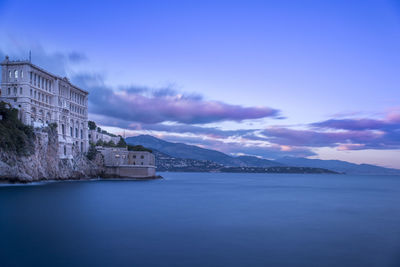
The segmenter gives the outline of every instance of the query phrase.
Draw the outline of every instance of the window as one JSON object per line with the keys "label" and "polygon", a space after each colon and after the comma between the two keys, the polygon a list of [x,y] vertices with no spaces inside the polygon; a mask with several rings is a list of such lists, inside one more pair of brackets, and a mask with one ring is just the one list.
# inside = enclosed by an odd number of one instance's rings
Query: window
{"label": "window", "polygon": [[70,127],[70,136],[73,137],[73,127]]}
{"label": "window", "polygon": [[144,157],[145,156],[141,155],[141,159],[144,159]]}
{"label": "window", "polygon": [[23,71],[21,69],[20,74],[21,78],[23,78]]}
{"label": "window", "polygon": [[12,78],[12,74],[10,70],[9,73],[9,78]]}
{"label": "window", "polygon": [[78,138],[78,128],[75,128],[75,137]]}
{"label": "window", "polygon": [[32,77],[33,79],[32,75],[33,76],[31,71],[30,74],[30,84],[32,84]]}
{"label": "window", "polygon": [[23,89],[22,91],[22,87],[20,87],[20,95],[22,95]]}
{"label": "window", "polygon": [[32,98],[33,93],[32,89],[30,89],[30,95]]}
{"label": "window", "polygon": [[17,95],[17,89],[18,88],[14,87],[14,95]]}
{"label": "window", "polygon": [[34,86],[36,86],[36,80],[37,76],[35,72],[34,77]]}
{"label": "window", "polygon": [[81,139],[83,139],[83,130],[81,128],[80,132],[81,136]]}
{"label": "window", "polygon": [[66,146],[64,144],[64,155],[66,155]]}
{"label": "window", "polygon": [[37,95],[36,89],[34,92],[34,99],[36,99]]}
{"label": "window", "polygon": [[62,124],[62,134],[65,135],[65,126],[66,125]]}
{"label": "window", "polygon": [[14,76],[17,80],[18,76],[18,70],[15,70],[14,72]]}
{"label": "window", "polygon": [[11,93],[10,88],[8,88],[8,95],[12,94]]}

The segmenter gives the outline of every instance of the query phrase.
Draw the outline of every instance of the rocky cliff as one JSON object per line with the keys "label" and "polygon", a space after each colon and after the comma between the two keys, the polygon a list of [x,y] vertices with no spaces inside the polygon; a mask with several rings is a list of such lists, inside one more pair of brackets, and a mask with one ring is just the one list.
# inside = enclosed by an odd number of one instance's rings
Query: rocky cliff
{"label": "rocky cliff", "polygon": [[44,180],[84,179],[101,176],[104,171],[102,154],[96,154],[93,160],[89,160],[85,155],[76,153],[73,159],[59,159],[58,154],[58,139],[56,130],[53,126],[41,129],[35,129],[33,142],[34,146],[33,152],[29,155],[22,155],[18,152],[2,150],[0,147],[0,180],[12,182],[30,182]]}

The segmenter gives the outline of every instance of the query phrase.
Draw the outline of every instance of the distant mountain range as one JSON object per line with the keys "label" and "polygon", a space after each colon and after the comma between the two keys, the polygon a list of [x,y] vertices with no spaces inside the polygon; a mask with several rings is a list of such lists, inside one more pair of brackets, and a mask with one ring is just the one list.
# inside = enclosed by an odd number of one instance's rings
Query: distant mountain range
{"label": "distant mountain range", "polygon": [[327,160],[313,159],[290,157],[284,157],[276,160],[277,161],[287,165],[294,166],[310,167],[319,168],[324,168],[332,170],[338,172],[349,174],[358,174],[381,175],[400,175],[400,170],[396,169],[380,167],[375,165],[365,164],[356,164],[338,160]]}
{"label": "distant mountain range", "polygon": [[284,166],[264,167],[252,167],[248,166],[234,167],[227,167],[223,165],[213,162],[214,161],[192,159],[176,158],[163,153],[157,150],[153,149],[153,154],[155,155],[157,168],[158,171],[189,172],[223,172],[246,173],[309,173],[332,174],[338,174],[338,173],[323,168],[303,167]]}
{"label": "distant mountain range", "polygon": [[274,160],[269,160],[251,156],[244,156],[234,157],[215,150],[201,148],[197,146],[189,145],[182,143],[176,143],[170,142],[148,135],[141,135],[137,136],[125,138],[127,143],[133,145],[140,145],[155,150],[156,160],[164,167],[158,166],[160,170],[168,170],[174,170],[178,166],[186,166],[188,169],[209,171],[219,165],[226,167],[256,167],[260,168],[279,167],[302,167],[326,169],[336,172],[351,174],[355,174],[400,175],[400,170],[365,164],[356,164],[338,160],[325,160],[289,157],[285,157]]}

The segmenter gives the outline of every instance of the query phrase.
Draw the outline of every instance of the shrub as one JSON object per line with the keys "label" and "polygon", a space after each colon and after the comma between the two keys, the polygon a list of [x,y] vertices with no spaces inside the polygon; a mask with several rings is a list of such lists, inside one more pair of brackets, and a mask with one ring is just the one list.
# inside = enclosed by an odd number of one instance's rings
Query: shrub
{"label": "shrub", "polygon": [[146,151],[152,153],[152,150],[144,147],[141,145],[127,145],[128,147],[128,151]]}
{"label": "shrub", "polygon": [[118,143],[117,142],[117,147],[126,147],[127,145],[127,144],[124,139],[120,136],[120,139]]}
{"label": "shrub", "polygon": [[93,121],[88,121],[88,126],[90,130],[96,130],[97,126],[95,122]]}
{"label": "shrub", "polygon": [[87,153],[87,157],[90,161],[91,160],[95,159],[97,152],[97,151],[94,144],[92,143],[90,143],[90,146]]}
{"label": "shrub", "polygon": [[96,146],[103,146],[104,144],[104,143],[101,139],[97,141]]}
{"label": "shrub", "polygon": [[6,151],[15,152],[19,155],[23,155],[27,156],[34,153],[34,143],[35,135],[33,127],[25,125],[18,119],[18,110],[12,108],[9,104],[4,102],[0,102],[0,114],[4,118],[0,122],[0,148]]}

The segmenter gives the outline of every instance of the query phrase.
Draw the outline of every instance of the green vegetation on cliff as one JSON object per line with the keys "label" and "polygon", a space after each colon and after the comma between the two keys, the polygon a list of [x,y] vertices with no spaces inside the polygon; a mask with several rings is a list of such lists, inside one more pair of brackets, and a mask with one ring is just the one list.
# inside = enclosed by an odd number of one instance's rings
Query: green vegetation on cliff
{"label": "green vegetation on cliff", "polygon": [[0,149],[4,151],[11,152],[15,152],[19,155],[27,156],[33,154],[35,149],[34,142],[35,136],[34,132],[33,127],[25,125],[18,119],[18,110],[12,108],[9,104],[4,102],[0,102],[0,118],[1,116],[0,125]]}
{"label": "green vegetation on cliff", "polygon": [[128,151],[146,151],[152,153],[152,150],[142,146],[143,145],[127,145]]}
{"label": "green vegetation on cliff", "polygon": [[[94,149],[95,146],[112,147],[127,147],[128,151],[146,151],[152,153],[152,150],[141,145],[130,145],[126,143],[124,139],[120,136],[119,135],[120,139],[119,141],[116,145],[113,141],[105,142],[102,140],[98,140],[96,144],[92,143],[90,143],[91,147]],[[90,153],[90,148],[89,151]]]}

